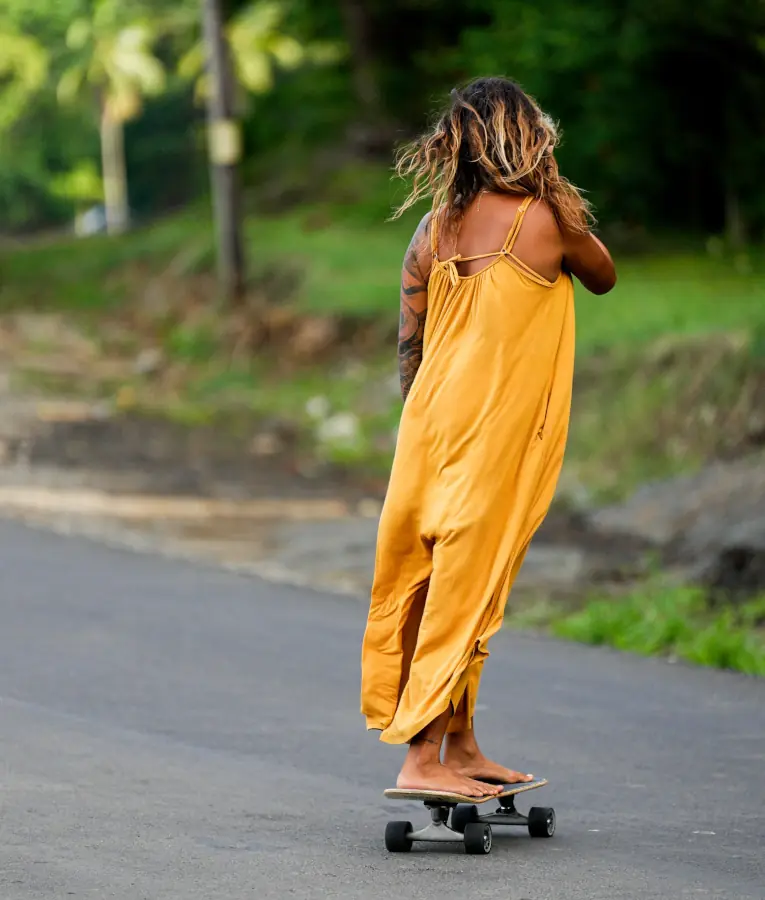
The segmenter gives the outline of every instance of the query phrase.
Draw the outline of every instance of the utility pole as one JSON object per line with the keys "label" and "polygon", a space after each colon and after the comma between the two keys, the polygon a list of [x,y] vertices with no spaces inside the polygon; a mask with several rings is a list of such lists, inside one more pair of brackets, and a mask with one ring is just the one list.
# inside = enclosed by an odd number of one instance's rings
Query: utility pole
{"label": "utility pole", "polygon": [[221,0],[202,0],[203,26],[207,65],[208,87],[207,95],[208,139],[212,192],[217,242],[217,260],[220,288],[224,299],[230,306],[241,302],[244,292],[244,254],[243,250],[241,196],[238,173],[238,165],[241,155],[241,136],[239,124],[234,115],[234,86],[230,58],[223,30],[223,16],[221,10]]}

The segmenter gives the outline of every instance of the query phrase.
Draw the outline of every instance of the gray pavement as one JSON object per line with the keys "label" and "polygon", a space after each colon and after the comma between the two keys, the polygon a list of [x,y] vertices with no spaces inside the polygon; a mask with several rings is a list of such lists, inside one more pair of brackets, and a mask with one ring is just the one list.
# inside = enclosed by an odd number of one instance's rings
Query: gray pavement
{"label": "gray pavement", "polygon": [[229,572],[104,546],[0,522],[0,899],[84,897],[132,900],[228,900],[232,898],[501,898],[505,900],[608,900],[627,898],[764,900],[765,889],[765,681],[505,633],[494,640],[481,697],[479,729],[487,750],[511,764],[550,777],[551,785],[533,796],[556,807],[560,826],[553,841],[533,841],[521,832],[496,837],[490,857],[466,857],[459,849],[418,849],[408,856],[388,856],[381,843],[387,819],[422,815],[417,807],[384,800],[380,792],[392,782],[402,753],[365,734],[358,709],[358,659],[366,609],[355,600],[272,584]]}

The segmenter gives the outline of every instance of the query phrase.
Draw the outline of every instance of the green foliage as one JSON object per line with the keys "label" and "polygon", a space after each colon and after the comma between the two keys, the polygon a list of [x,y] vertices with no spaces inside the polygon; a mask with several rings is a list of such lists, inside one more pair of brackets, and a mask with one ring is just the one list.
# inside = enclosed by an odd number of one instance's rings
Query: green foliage
{"label": "green foliage", "polygon": [[709,609],[704,593],[700,588],[671,586],[657,582],[624,597],[594,598],[581,610],[552,625],[553,632],[559,636],[595,645],[606,645],[643,655],[665,655],[678,657],[700,665],[737,670],[750,674],[765,675],[765,642],[761,635],[752,630],[752,624],[762,616],[765,599],[755,600],[737,607],[727,607],[716,612]]}
{"label": "green foliage", "polygon": [[212,328],[201,325],[193,325],[178,324],[172,328],[165,338],[165,348],[170,355],[177,359],[187,362],[202,362],[214,355],[219,348]]}
{"label": "green foliage", "polygon": [[[403,253],[418,219],[417,212],[395,223],[384,223],[382,214],[391,207],[397,189],[384,167],[349,165],[323,186],[326,199],[278,216],[249,216],[245,229],[248,256],[260,264],[302,273],[295,299],[304,310],[332,315],[343,313],[395,323],[399,273]],[[605,299],[577,291],[578,351],[586,357],[607,350],[639,348],[667,334],[692,336],[765,326],[765,282],[760,262],[748,273],[737,272],[728,258],[709,257],[700,246],[694,252],[671,252],[619,261],[620,278],[614,293]],[[22,306],[26,297],[43,298],[46,304],[68,308],[67,292],[72,284],[87,278],[102,278],[121,262],[136,259],[161,260],[201,243],[212,246],[212,229],[206,212],[190,212],[139,230],[115,242],[96,240],[0,253],[0,263],[5,274],[3,288]],[[630,404],[621,388],[614,402]],[[755,335],[752,352],[756,357],[759,345]],[[638,382],[635,388],[645,395],[645,386]],[[67,266],[60,271],[54,258]],[[637,365],[625,358],[625,367]]]}
{"label": "green foliage", "polygon": [[53,176],[50,180],[49,190],[54,196],[69,200],[78,205],[91,203],[103,199],[103,190],[100,174],[91,160],[85,160],[70,171]]}
{"label": "green foliage", "polygon": [[[180,251],[200,239],[198,222],[190,215],[177,217],[153,227],[138,229],[115,241],[101,235],[86,240],[73,238],[11,247],[0,251],[0,311],[15,309],[42,310],[66,309],[80,311],[91,310],[102,311],[113,307],[126,297],[132,268],[139,265],[148,273],[158,272]],[[200,236],[212,240],[207,231]]]}
{"label": "green foliage", "polygon": [[45,49],[32,38],[18,32],[6,25],[5,29],[0,30],[0,133],[9,129],[22,115],[30,98],[44,85],[48,74],[48,57]]}
{"label": "green foliage", "polygon": [[[36,118],[38,108],[44,106],[50,116],[52,97],[92,118],[86,129],[92,136],[98,133],[99,116],[107,114],[112,121],[122,123],[137,119],[146,107],[168,110],[162,99],[152,100],[167,89],[175,109],[169,116],[184,123],[169,136],[172,143],[182,145],[172,163],[173,172],[187,172],[182,191],[168,191],[168,179],[163,170],[167,162],[167,132],[160,125],[151,136],[144,128],[142,148],[136,153],[128,141],[128,165],[133,183],[136,177],[148,186],[145,191],[139,184],[139,209],[166,208],[206,191],[206,184],[195,175],[204,163],[204,145],[192,105],[192,91],[184,89],[182,76],[199,75],[203,67],[203,50],[198,38],[200,11],[196,0],[148,2],[144,0],[32,0],[0,0],[0,133],[13,128],[14,153],[4,171],[0,192],[8,197],[3,227],[16,227],[27,209],[29,226],[45,211],[54,222],[67,205],[63,201],[73,191],[62,188],[62,181],[99,159],[96,151],[84,157],[71,151],[65,123],[72,114],[59,110],[52,122],[64,154],[60,167],[39,156],[39,146],[29,146],[29,155],[18,149],[37,140],[25,125]],[[343,39],[301,41],[283,23],[288,6],[277,0],[260,0],[239,6],[227,27],[235,68],[244,91],[263,93],[273,85],[276,71],[297,73],[300,68],[333,65],[342,57]],[[30,184],[22,169],[30,169],[23,161],[27,155],[38,156],[41,166],[34,190],[48,195],[38,201],[39,213],[30,207]],[[143,170],[136,175],[136,162],[140,157]],[[81,184],[73,193],[82,196]]]}
{"label": "green foliage", "polygon": [[[303,44],[284,31],[285,10],[283,4],[274,0],[261,0],[242,9],[233,16],[227,27],[227,37],[236,76],[240,85],[252,93],[263,94],[273,88],[276,70],[292,71],[306,63],[326,64],[335,62],[341,55],[340,45],[327,42],[314,42]],[[178,71],[181,76],[198,80],[200,96],[207,94],[207,80],[204,74],[205,50],[201,42],[192,46],[179,62]]]}
{"label": "green foliage", "polygon": [[[447,5],[430,0],[312,3],[307,0],[240,0],[230,5],[229,35],[238,76],[248,91],[259,91],[257,106],[244,105],[248,172],[267,181],[321,187],[323,174],[311,180],[311,159],[328,147],[337,149],[336,169],[349,159],[338,147],[350,136],[389,156],[390,141],[422,127],[426,116],[455,83],[482,74],[507,74],[520,80],[563,125],[565,140],[560,155],[564,172],[591,192],[603,223],[623,222],[630,240],[647,228],[688,228],[704,232],[727,230],[730,241],[761,234],[765,225],[765,193],[760,182],[758,148],[765,137],[765,115],[760,99],[765,89],[765,8],[759,0],[745,0],[732,6],[719,0],[700,0],[692,11],[680,0],[649,4],[632,0],[603,5],[591,0],[554,0],[542,6],[532,0],[461,0]],[[0,0],[0,126],[7,128],[37,114],[36,107],[58,82],[62,95],[88,97],[86,85],[107,85],[123,119],[138,112],[139,97],[160,89],[166,71],[171,89],[179,60],[184,75],[199,75],[202,61],[198,4],[193,0]],[[63,120],[56,126],[67,154],[60,168],[43,169],[41,174],[74,171],[83,159],[70,150]],[[29,191],[27,180],[5,171],[6,189],[20,192],[10,207],[21,209]],[[147,139],[142,152],[147,170],[162,158],[163,141]],[[35,137],[26,129],[14,137],[18,170]],[[192,159],[203,151],[188,125],[186,151]],[[189,95],[179,90],[175,101],[188,105]],[[166,178],[158,173],[153,184],[160,190]]]}
{"label": "green foliage", "polygon": [[762,223],[763,193],[754,182],[752,143],[765,137],[765,116],[750,111],[765,86],[765,58],[761,49],[765,28],[765,11],[759,0],[746,0],[734,10],[719,0],[701,0],[690,15],[688,5],[677,0],[648,4],[632,0],[609,5],[586,0],[572,3],[557,0],[542,6],[526,0],[488,0],[481,4],[491,20],[484,26],[465,29],[460,48],[449,61],[468,75],[481,72],[508,73],[522,82],[562,123],[568,138],[560,155],[565,168],[576,181],[591,189],[604,218],[618,215],[634,222],[665,222],[714,228],[722,223],[725,194],[738,197],[752,219]]}
{"label": "green foliage", "polygon": [[116,120],[124,122],[138,116],[144,96],[158,95],[164,90],[166,77],[163,65],[153,54],[152,48],[159,36],[153,20],[128,18],[130,7],[123,4],[122,0],[97,0],[91,17],[75,18],[68,27],[65,39],[67,47],[74,57],[58,79],[57,94],[61,103],[71,103],[80,99],[84,90],[89,91],[92,98],[99,100],[98,106]]}

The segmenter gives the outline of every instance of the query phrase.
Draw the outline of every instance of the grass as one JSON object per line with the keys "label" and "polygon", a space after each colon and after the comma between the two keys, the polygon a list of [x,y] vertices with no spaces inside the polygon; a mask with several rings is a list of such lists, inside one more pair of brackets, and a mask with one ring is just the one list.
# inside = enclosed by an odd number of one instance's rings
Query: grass
{"label": "grass", "polygon": [[[765,263],[759,255],[731,257],[701,246],[692,252],[618,258],[619,282],[613,294],[599,298],[577,290],[577,335],[580,381],[577,387],[564,486],[593,498],[622,496],[643,481],[695,468],[719,448],[720,410],[735,407],[756,362],[765,358]],[[165,293],[174,295],[176,309],[205,297],[209,307],[205,317],[157,323],[161,347],[179,372],[170,392],[163,393],[151,379],[129,378],[127,385],[104,384],[107,394],[126,386],[137,405],[160,406],[185,421],[203,420],[227,408],[296,419],[318,434],[319,428],[305,408],[310,399],[321,396],[330,416],[356,416],[352,432],[318,441],[324,454],[342,461],[386,467],[401,403],[389,385],[395,375],[394,346],[368,349],[357,366],[321,364],[288,373],[261,358],[233,361],[222,350],[214,326],[221,313],[210,300],[213,237],[207,212],[198,208],[114,240],[103,237],[0,249],[0,310],[30,309],[86,315],[92,333],[99,334],[102,314],[136,308],[151,292],[153,282],[164,280]],[[419,213],[390,224],[384,221],[393,197],[387,174],[380,169],[348,168],[327,184],[324,198],[277,216],[250,216],[244,229],[254,288],[305,313],[384,321],[395,328],[400,260]],[[724,334],[742,332],[745,341],[734,352],[721,354],[703,344],[686,352],[657,354],[656,343]],[[270,276],[283,271],[294,276],[286,296],[273,297]],[[140,343],[146,335],[130,335],[127,325],[120,338],[124,349]],[[104,343],[104,354],[118,352]],[[688,410],[699,413],[689,422]]]}
{"label": "grass", "polygon": [[[765,326],[765,262],[758,256],[741,260],[711,255],[700,246],[698,252],[618,259],[619,283],[613,293],[601,299],[579,290],[577,294],[578,351],[584,355],[643,345],[665,335],[692,335]],[[261,270],[285,267],[302,276],[296,299],[302,309],[317,313],[396,317],[399,272],[402,256],[417,216],[409,215],[399,222],[384,223],[383,207],[357,211],[353,205],[319,204],[271,218],[250,217],[246,224],[247,255],[256,280]],[[85,240],[73,238],[54,243],[0,249],[0,309],[29,308],[64,310],[95,310],[121,299],[120,269],[137,264],[149,274],[173,266],[187,274],[212,267],[213,236],[204,210],[177,216],[119,238],[96,237]]]}
{"label": "grass", "polygon": [[355,223],[339,221],[324,229],[319,224],[325,219],[319,214],[314,225],[310,214],[291,214],[273,222],[258,220],[250,222],[247,229],[248,243],[262,257],[268,258],[270,264],[282,264],[296,268],[304,274],[298,300],[301,308],[308,312],[335,315],[345,315],[373,318],[383,315],[397,317],[398,278],[404,251],[411,235],[411,217],[404,223]]}
{"label": "grass", "polygon": [[585,356],[600,351],[640,347],[666,336],[697,336],[716,332],[765,327],[765,264],[758,257],[747,271],[740,271],[733,260],[711,257],[701,249],[694,255],[668,255],[618,259],[619,282],[612,293],[602,298],[592,296],[581,290],[577,293],[578,352]]}
{"label": "grass", "polygon": [[698,665],[734,670],[754,675],[765,675],[765,597],[712,610],[704,593],[700,588],[672,586],[656,581],[624,597],[591,598],[582,609],[552,624],[552,632],[560,637],[594,645],[604,645],[646,656],[660,655],[682,659]]}
{"label": "grass", "polygon": [[128,298],[121,291],[120,271],[131,265],[140,265],[149,272],[157,272],[181,255],[199,257],[202,264],[209,265],[212,259],[211,238],[206,229],[200,229],[198,217],[189,213],[171,218],[148,228],[139,229],[117,239],[101,236],[84,239],[68,237],[54,243],[49,241],[24,243],[0,248],[0,310],[36,310],[74,312],[100,311]]}

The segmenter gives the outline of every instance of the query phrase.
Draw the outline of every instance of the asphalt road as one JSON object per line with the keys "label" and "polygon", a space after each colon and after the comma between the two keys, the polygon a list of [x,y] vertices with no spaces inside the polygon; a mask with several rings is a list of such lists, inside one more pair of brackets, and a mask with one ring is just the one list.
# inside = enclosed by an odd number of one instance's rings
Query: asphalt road
{"label": "asphalt road", "polygon": [[534,841],[522,832],[499,836],[489,857],[467,857],[460,849],[416,849],[410,855],[387,855],[381,838],[388,818],[422,817],[419,807],[384,800],[402,754],[365,733],[358,707],[358,659],[365,609],[353,600],[314,593],[0,523],[0,899],[77,898],[224,900],[231,898],[501,898],[505,900],[612,900],[628,898],[764,900],[765,885],[765,682],[505,633],[494,640],[481,697],[479,732],[488,750],[510,764],[549,777],[552,783],[532,796],[558,809],[558,833],[552,841]]}

